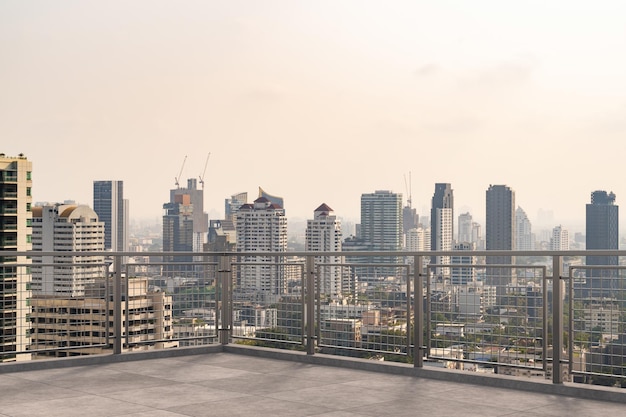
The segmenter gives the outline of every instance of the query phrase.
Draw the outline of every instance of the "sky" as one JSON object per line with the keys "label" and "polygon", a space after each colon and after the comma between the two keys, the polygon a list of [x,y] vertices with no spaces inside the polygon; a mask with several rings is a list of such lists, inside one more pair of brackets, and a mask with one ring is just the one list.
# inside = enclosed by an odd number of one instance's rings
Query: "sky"
{"label": "sky", "polygon": [[[40,202],[72,201],[92,205],[93,180],[123,180],[132,218],[159,219],[177,178],[183,187],[189,178],[204,178],[205,210],[214,219],[224,215],[224,198],[246,190],[252,202],[259,188],[284,198],[287,218],[311,218],[317,206],[326,202],[338,216],[359,221],[361,194],[386,189],[409,196],[419,215],[427,215],[436,182],[452,183],[456,215],[468,211],[484,225],[485,193],[490,184],[506,184],[516,192],[516,204],[524,209],[532,222],[584,228],[585,207],[593,190],[614,191],[617,204],[626,207],[625,155],[626,121],[626,1],[418,1],[129,1],[3,1],[0,7],[0,152],[12,157],[22,153],[33,163],[33,200]],[[552,218],[537,214],[551,211]]]}

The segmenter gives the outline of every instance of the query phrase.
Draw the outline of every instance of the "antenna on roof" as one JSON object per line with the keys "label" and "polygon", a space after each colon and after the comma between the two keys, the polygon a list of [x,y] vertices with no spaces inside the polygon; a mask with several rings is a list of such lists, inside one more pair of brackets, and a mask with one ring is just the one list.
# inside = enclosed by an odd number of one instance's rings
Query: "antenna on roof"
{"label": "antenna on roof", "polygon": [[202,175],[199,176],[199,181],[202,187],[203,190],[204,188],[204,177],[208,164],[208,163],[211,153],[209,152],[207,156],[203,172],[202,171]]}
{"label": "antenna on roof", "polygon": [[182,174],[183,169],[187,158],[187,156],[185,155],[180,171],[177,177],[175,177],[175,184],[178,190],[179,187],[180,189],[179,184],[179,180]]}

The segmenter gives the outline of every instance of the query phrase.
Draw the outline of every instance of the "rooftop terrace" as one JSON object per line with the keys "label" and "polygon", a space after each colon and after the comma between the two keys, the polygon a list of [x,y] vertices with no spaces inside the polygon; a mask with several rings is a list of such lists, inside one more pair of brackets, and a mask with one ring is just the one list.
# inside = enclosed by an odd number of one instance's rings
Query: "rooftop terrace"
{"label": "rooftop terrace", "polygon": [[502,376],[493,376],[474,378],[466,372],[424,368],[418,369],[405,364],[393,364],[290,352],[280,352],[259,348],[214,345],[207,347],[24,362],[3,365],[0,377],[0,416],[244,416],[261,415],[284,416],[326,416],[331,417],[440,415],[487,416],[591,416],[622,415],[626,410],[626,394],[619,389],[566,383],[558,385]]}

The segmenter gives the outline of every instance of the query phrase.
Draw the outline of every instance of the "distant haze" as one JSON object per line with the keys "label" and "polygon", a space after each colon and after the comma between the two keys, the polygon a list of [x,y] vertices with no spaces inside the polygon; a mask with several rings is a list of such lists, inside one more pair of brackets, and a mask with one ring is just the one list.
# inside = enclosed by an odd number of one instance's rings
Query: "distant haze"
{"label": "distant haze", "polygon": [[626,207],[625,155],[626,141],[626,2],[620,1],[351,1],[284,1],[123,1],[0,2],[0,151],[12,157],[23,152],[33,163],[33,200],[55,202],[70,199],[91,205],[93,180],[123,180],[134,218],[159,218],[187,155],[180,183],[202,175],[207,155],[212,153],[205,173],[205,211],[223,217],[225,197],[246,190],[253,201],[260,185],[269,193],[283,197],[288,218],[310,218],[318,205],[325,202],[341,217],[359,220],[360,194],[387,189],[407,195],[409,172],[413,207],[426,216],[436,181],[453,184],[456,216],[468,210],[484,225],[485,193],[490,184],[506,184],[516,191],[516,202],[537,225],[540,208],[553,214],[546,227],[562,224],[572,228],[584,227],[585,206],[594,190],[614,191],[619,206]]}

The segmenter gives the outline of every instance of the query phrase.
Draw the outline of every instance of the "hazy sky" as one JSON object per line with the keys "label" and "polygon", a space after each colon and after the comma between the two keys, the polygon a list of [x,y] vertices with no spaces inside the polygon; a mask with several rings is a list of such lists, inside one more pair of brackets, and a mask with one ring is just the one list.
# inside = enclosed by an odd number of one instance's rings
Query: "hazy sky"
{"label": "hazy sky", "polygon": [[246,190],[253,200],[260,185],[269,193],[284,197],[288,218],[310,218],[315,208],[325,202],[341,217],[359,219],[360,195],[382,189],[408,194],[405,179],[411,172],[413,205],[421,215],[430,204],[435,182],[450,182],[455,192],[455,216],[469,210],[480,223],[484,221],[485,192],[490,184],[507,184],[516,191],[516,201],[535,222],[540,208],[554,212],[554,224],[584,223],[585,206],[593,189],[613,190],[621,207],[626,207],[626,3],[622,1],[352,1],[1,1],[0,7],[0,151],[13,157],[22,151],[33,163],[33,200],[55,202],[71,199],[91,205],[93,180],[123,180],[133,217],[158,218],[187,156],[180,183],[202,174],[208,152],[212,153],[205,175],[205,211],[222,216],[225,197]]}

